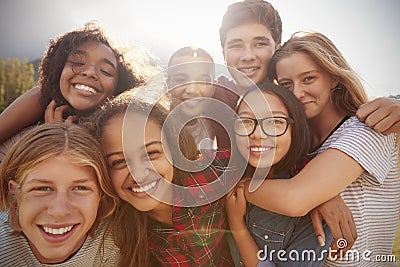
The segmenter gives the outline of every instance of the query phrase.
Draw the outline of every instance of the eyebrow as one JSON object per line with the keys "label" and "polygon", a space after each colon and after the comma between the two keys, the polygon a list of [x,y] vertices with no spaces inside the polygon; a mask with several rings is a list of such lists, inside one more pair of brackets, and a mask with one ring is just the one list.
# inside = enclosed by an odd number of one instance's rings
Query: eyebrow
{"label": "eyebrow", "polygon": [[[257,36],[253,38],[253,40],[264,41],[268,41],[269,43],[270,39],[268,37],[264,36]],[[239,38],[234,38],[236,39],[232,39],[228,41],[227,40],[227,45],[237,42],[242,42],[243,40]]]}
{"label": "eyebrow", "polygon": [[256,40],[265,41],[270,41],[270,39],[268,37],[264,36],[257,36],[252,39]]}
{"label": "eyebrow", "polygon": [[117,151],[119,152],[113,152],[106,154],[106,158],[108,158],[112,156],[117,155],[123,154],[123,152],[121,151]]}
{"label": "eyebrow", "polygon": [[143,147],[147,147],[146,148],[152,145],[157,144],[158,144],[162,145],[161,141],[153,141],[148,143]]}
{"label": "eyebrow", "polygon": [[[113,62],[106,58],[102,58],[102,61],[107,64],[111,66],[116,70],[117,68],[114,64]],[[75,53],[75,54],[79,54],[87,56],[89,54],[85,51],[83,50],[79,50],[79,48]]]}
{"label": "eyebrow", "polygon": [[[41,178],[34,178],[25,183],[27,185],[35,183],[48,184],[52,184],[53,182],[49,180]],[[92,180],[94,179],[87,178],[83,178],[78,180],[73,181],[73,183],[78,183],[91,182],[96,182],[96,179]]]}
{"label": "eyebrow", "polygon": [[47,184],[51,184],[52,182],[46,179],[40,178],[34,178],[32,179],[25,183],[25,184],[29,185],[30,184],[39,182],[40,183]]}
{"label": "eyebrow", "polygon": [[[283,116],[287,116],[289,115],[281,111],[272,111],[272,114],[270,115],[275,116],[279,115]],[[252,114],[253,115],[254,113],[250,111],[242,111],[244,112],[239,112],[238,115],[248,115]]]}
{"label": "eyebrow", "polygon": [[243,40],[239,38],[237,38],[227,41],[226,45],[227,43],[227,45],[237,42],[242,42]]}

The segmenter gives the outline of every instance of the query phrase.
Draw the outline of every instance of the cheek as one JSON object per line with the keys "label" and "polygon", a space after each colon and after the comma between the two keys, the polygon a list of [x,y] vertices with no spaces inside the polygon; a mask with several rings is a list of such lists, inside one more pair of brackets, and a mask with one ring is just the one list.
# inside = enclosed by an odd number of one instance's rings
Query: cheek
{"label": "cheek", "polygon": [[236,141],[237,149],[242,157],[246,159],[247,159],[249,154],[248,147],[248,137],[242,136],[240,136],[236,135]]}
{"label": "cheek", "polygon": [[121,170],[110,170],[109,172],[112,185],[115,191],[119,196],[120,194],[121,188],[124,180],[123,175]]}
{"label": "cheek", "polygon": [[70,70],[66,67],[64,67],[61,74],[60,79],[60,80],[59,84],[61,93],[64,98],[65,98],[68,90],[68,77],[70,74],[71,70]]}
{"label": "cheek", "polygon": [[225,54],[225,61],[228,66],[234,66],[235,64],[235,63],[239,57],[239,53],[236,52],[236,53],[232,51],[229,51],[229,52]]}
{"label": "cheek", "polygon": [[116,78],[107,78],[104,82],[104,90],[106,94],[107,97],[110,97],[114,95],[115,93],[116,92],[118,79]]}
{"label": "cheek", "polygon": [[173,175],[174,171],[173,166],[169,163],[167,159],[166,159],[161,162],[156,163],[158,164],[153,163],[156,171],[166,180],[170,182],[172,182],[173,178]]}

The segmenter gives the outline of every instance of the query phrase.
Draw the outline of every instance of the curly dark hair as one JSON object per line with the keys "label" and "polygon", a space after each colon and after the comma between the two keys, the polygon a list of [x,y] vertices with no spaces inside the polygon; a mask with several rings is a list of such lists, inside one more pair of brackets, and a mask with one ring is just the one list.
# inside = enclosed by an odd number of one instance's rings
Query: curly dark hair
{"label": "curly dark hair", "polygon": [[68,104],[61,93],[59,80],[63,69],[69,55],[77,50],[79,46],[86,42],[91,41],[99,42],[111,48],[118,62],[118,81],[116,90],[114,94],[115,96],[126,90],[144,82],[149,76],[136,72],[142,68],[135,67],[136,62],[128,62],[124,57],[123,51],[116,48],[113,44],[110,38],[106,36],[103,30],[94,20],[85,24],[84,28],[71,31],[64,34],[54,39],[50,40],[50,46],[42,59],[39,70],[39,85],[41,89],[41,103],[45,108],[53,98],[59,105]]}

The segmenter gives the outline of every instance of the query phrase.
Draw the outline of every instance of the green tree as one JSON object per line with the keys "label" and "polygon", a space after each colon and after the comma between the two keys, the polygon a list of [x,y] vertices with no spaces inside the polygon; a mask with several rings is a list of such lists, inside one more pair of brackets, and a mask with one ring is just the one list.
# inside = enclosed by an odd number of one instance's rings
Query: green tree
{"label": "green tree", "polygon": [[5,60],[2,58],[0,58],[0,112],[19,96],[34,86],[35,82],[34,77],[35,70],[33,64],[28,63],[27,59],[21,60],[17,58],[9,58]]}

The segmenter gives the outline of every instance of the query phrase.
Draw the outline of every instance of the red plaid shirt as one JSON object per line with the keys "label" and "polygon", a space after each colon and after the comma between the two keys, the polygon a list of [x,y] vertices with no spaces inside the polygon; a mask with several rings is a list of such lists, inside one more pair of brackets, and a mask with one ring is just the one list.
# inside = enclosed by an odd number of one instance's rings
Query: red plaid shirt
{"label": "red plaid shirt", "polygon": [[[223,197],[208,204],[194,207],[182,207],[176,204],[173,208],[172,215],[173,227],[169,227],[154,221],[151,222],[149,229],[149,246],[152,253],[164,266],[178,266],[182,267],[205,266],[233,266],[232,260],[229,251],[225,238],[226,224],[224,207],[225,203],[225,198]],[[216,158],[212,164],[204,170],[200,172],[190,174],[183,182],[183,186],[194,188],[188,192],[193,195],[193,199],[198,199],[202,201],[213,193],[213,188],[208,188],[208,193],[201,189],[197,186],[208,184],[224,172],[230,157],[229,151],[218,152]],[[180,202],[179,196],[175,196],[175,204]]]}

